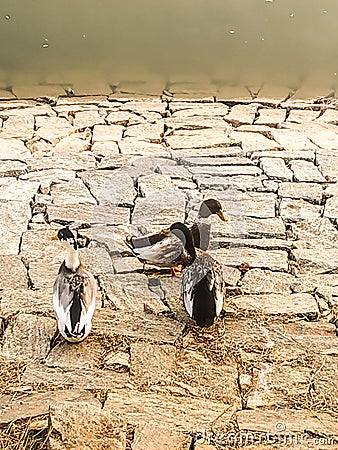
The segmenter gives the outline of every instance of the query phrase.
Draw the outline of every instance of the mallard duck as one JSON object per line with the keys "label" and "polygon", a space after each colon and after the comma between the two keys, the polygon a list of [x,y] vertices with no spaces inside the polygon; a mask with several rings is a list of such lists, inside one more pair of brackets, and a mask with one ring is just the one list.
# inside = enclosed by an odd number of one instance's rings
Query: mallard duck
{"label": "mallard duck", "polygon": [[74,342],[79,342],[87,337],[91,329],[91,323],[95,308],[96,294],[96,282],[93,276],[82,264],[79,258],[77,241],[72,231],[67,228],[59,229],[59,233],[51,238],[54,240],[58,239],[67,250],[66,258],[61,265],[53,287],[53,303],[58,321],[58,327],[61,334],[67,341]]}
{"label": "mallard duck", "polygon": [[[179,276],[182,269],[177,265],[181,264],[180,259],[183,253],[184,247],[181,241],[171,234],[169,229],[163,229],[158,233],[137,237],[130,237],[126,239],[128,245],[141,262],[161,267],[170,267],[174,275]],[[211,225],[209,219],[212,214],[216,214],[222,221],[227,221],[220,202],[214,199],[209,199],[203,201],[200,207],[198,217],[196,221],[192,226],[190,230],[192,235],[194,247],[204,250],[208,248],[210,239]]]}
{"label": "mallard duck", "polygon": [[183,268],[181,278],[181,295],[187,312],[196,322],[200,327],[210,327],[214,322],[215,317],[219,316],[222,309],[224,296],[225,283],[224,283],[222,267],[217,261],[204,251],[194,247],[192,233],[186,225],[178,222],[172,225],[170,228],[172,234],[181,240],[187,255],[183,264]]}

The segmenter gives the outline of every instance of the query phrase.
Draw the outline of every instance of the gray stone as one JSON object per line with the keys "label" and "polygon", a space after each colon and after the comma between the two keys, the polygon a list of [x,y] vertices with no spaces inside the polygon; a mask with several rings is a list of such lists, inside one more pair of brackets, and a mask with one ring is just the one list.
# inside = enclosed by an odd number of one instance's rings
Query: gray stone
{"label": "gray stone", "polygon": [[85,393],[77,398],[70,394],[70,398],[51,405],[50,414],[50,419],[52,431],[49,441],[51,450],[62,450],[66,448],[87,448],[93,450],[99,450],[103,448],[119,450],[124,450],[126,445],[126,422],[121,420],[114,412],[103,409],[99,399],[95,398],[93,394]]}
{"label": "gray stone", "polygon": [[254,160],[265,157],[270,158],[283,158],[287,162],[291,160],[302,159],[309,161],[315,161],[315,152],[307,150],[281,150],[283,149],[275,151],[269,151],[253,152],[251,155],[252,160]]}
{"label": "gray stone", "polygon": [[323,175],[326,180],[330,182],[338,182],[338,156],[335,151],[325,150],[318,150],[316,153],[316,160],[320,171]]}
{"label": "gray stone", "polygon": [[26,173],[27,167],[26,163],[20,161],[14,160],[2,160],[0,166],[0,177],[18,177]]}
{"label": "gray stone", "polygon": [[255,120],[255,124],[260,125],[276,125],[284,121],[286,117],[286,110],[280,109],[263,108],[259,109],[259,115],[257,119]]}
{"label": "gray stone", "polygon": [[225,166],[234,165],[238,166],[243,165],[245,166],[250,165],[248,166],[255,164],[248,158],[238,156],[226,157],[228,156],[222,157],[195,157],[191,157],[181,158],[181,163],[188,166],[214,166],[212,167],[221,166]]}
{"label": "gray stone", "polygon": [[233,237],[237,238],[239,237],[260,238],[264,237],[273,238],[285,238],[285,226],[282,219],[280,217],[263,219],[251,217],[246,217],[233,221],[233,226],[225,229],[224,224],[220,224],[219,221],[213,223],[213,231],[216,237]]}
{"label": "gray stone", "polygon": [[230,139],[235,143],[241,143],[242,149],[246,152],[246,156],[251,153],[259,151],[276,150],[281,149],[281,145],[277,142],[275,140],[269,139],[260,133],[239,131],[233,131],[230,135]]}
{"label": "gray stone", "polygon": [[214,147],[186,149],[176,149],[172,151],[172,158],[179,160],[187,158],[204,157],[229,157],[233,156],[242,157],[246,156],[247,152],[240,147],[236,146],[224,146],[220,147]]}
{"label": "gray stone", "polygon": [[25,139],[25,140],[29,139],[33,136],[34,130],[34,116],[30,114],[21,113],[23,114],[16,114],[9,116],[3,124],[2,128],[0,131],[0,137],[6,139],[10,138],[21,139]]}
{"label": "gray stone", "polygon": [[292,171],[287,168],[283,159],[281,158],[272,158],[264,157],[260,159],[261,163],[261,166],[264,172],[268,177],[275,178],[285,181],[292,180],[293,175]]}
{"label": "gray stone", "polygon": [[179,131],[175,132],[174,135],[165,137],[165,140],[170,147],[174,150],[181,149],[190,149],[207,148],[228,146],[232,143],[230,139],[222,130],[217,130],[217,133],[209,130],[187,130],[184,134],[184,130]]}
{"label": "gray stone", "polygon": [[153,175],[149,175],[138,178],[138,185],[141,196],[146,197],[157,192],[171,189],[173,186],[170,176],[166,175],[155,174]]}
{"label": "gray stone", "polygon": [[31,217],[31,209],[28,201],[13,201],[0,202],[0,227],[1,231],[0,236],[0,254],[5,255],[14,255],[19,253],[20,242],[22,233],[26,230],[29,221]]}
{"label": "gray stone", "polygon": [[206,189],[224,189],[233,188],[246,191],[249,190],[258,190],[263,188],[262,181],[262,177],[255,176],[237,175],[229,177],[201,175],[195,175],[194,178],[199,188]]}
{"label": "gray stone", "polygon": [[146,310],[155,314],[162,313],[169,310],[161,300],[160,297],[149,289],[147,276],[139,273],[122,273],[120,274],[105,274],[100,276],[100,282],[110,303],[114,305],[115,308],[141,313]]}
{"label": "gray stone", "polygon": [[67,120],[63,118],[53,117],[40,117],[36,119],[36,124],[37,130],[35,134],[41,138],[55,145],[63,138],[64,138],[75,132],[74,128]]}
{"label": "gray stone", "polygon": [[103,308],[96,311],[93,321],[93,333],[98,333],[109,336],[119,334],[132,337],[146,339],[151,342],[174,344],[181,335],[185,325],[161,315],[147,314],[141,314],[136,312],[123,310],[115,311],[108,308]]}
{"label": "gray stone", "polygon": [[[108,158],[112,161],[120,159],[119,152],[119,148],[116,142],[110,141],[106,141],[108,142],[96,142],[92,145],[91,150],[92,154],[103,159]],[[102,166],[103,166],[105,161],[101,160]],[[102,167],[104,168],[108,168],[110,167]],[[98,167],[100,168],[100,163]]]}
{"label": "gray stone", "polygon": [[12,160],[25,161],[26,159],[31,157],[31,152],[27,149],[22,141],[14,139],[2,139],[0,136],[0,160]]}
{"label": "gray stone", "polygon": [[33,359],[42,359],[46,357],[50,349],[50,343],[56,331],[56,321],[50,318],[28,314],[20,313],[10,322],[4,334],[2,349],[2,354],[7,358],[30,362]]}
{"label": "gray stone", "polygon": [[241,175],[256,176],[261,175],[262,171],[257,166],[251,165],[246,166],[244,165],[235,166],[237,165],[229,165],[227,166],[192,166],[187,168],[193,175],[199,174],[213,176],[226,176]]}
{"label": "gray stone", "polygon": [[323,191],[322,186],[314,183],[298,182],[300,183],[279,183],[278,194],[280,197],[284,197],[296,199],[302,199],[317,203],[321,203],[323,195]]}
{"label": "gray stone", "polygon": [[111,206],[115,206],[119,205],[124,206],[134,206],[134,201],[137,194],[135,189],[133,180],[126,170],[122,168],[121,170],[107,171],[102,170],[85,172],[80,173],[79,175],[94,197],[100,205],[110,204]]}
{"label": "gray stone", "polygon": [[[52,386],[58,389],[62,386],[69,388],[73,388],[93,390],[97,390],[98,386],[103,390],[115,388],[119,389],[129,387],[128,385],[129,377],[124,373],[120,373],[104,369],[84,369],[64,370],[57,367],[53,369],[42,364],[28,364],[22,378],[22,382],[27,385],[28,384],[43,384],[48,386]],[[99,334],[95,336],[98,340],[101,335]]]}
{"label": "gray stone", "polygon": [[124,138],[119,143],[119,148],[122,155],[138,155],[142,156],[144,155],[155,156],[153,155],[162,156],[170,156],[168,149],[164,145],[156,143],[141,141],[131,138]]}
{"label": "gray stone", "polygon": [[291,294],[291,286],[294,281],[294,277],[287,273],[278,273],[266,270],[257,269],[253,269],[245,273],[240,283],[241,288],[245,294],[271,294],[269,293],[278,294]]}
{"label": "gray stone", "polygon": [[66,155],[75,155],[73,154],[84,152],[90,149],[91,143],[90,145],[90,140],[78,137],[76,135],[63,138],[56,144],[52,152],[53,156]]}
{"label": "gray stone", "polygon": [[222,265],[239,267],[243,264],[247,264],[251,268],[259,268],[280,271],[286,271],[288,268],[288,256],[285,251],[277,250],[264,250],[245,247],[232,247],[231,250],[222,248],[217,250],[217,259]]}
{"label": "gray stone", "polygon": [[84,391],[75,391],[70,392],[69,390],[65,391],[60,390],[58,391],[41,393],[37,393],[30,395],[20,397],[20,399],[15,399],[10,396],[5,396],[1,399],[0,408],[0,420],[1,424],[7,424],[16,420],[29,418],[49,414],[50,405],[67,399],[74,399],[84,394]]}
{"label": "gray stone", "polygon": [[172,429],[179,431],[188,431],[204,429],[212,422],[215,428],[224,426],[229,420],[232,413],[232,408],[225,409],[223,401],[218,403],[210,400],[194,399],[190,397],[177,396],[170,399],[165,395],[146,392],[133,391],[132,393],[127,393],[116,391],[109,393],[104,409],[115,413],[134,424],[143,424],[153,421],[155,411],[162,424],[165,424]]}
{"label": "gray stone", "polygon": [[330,150],[338,148],[338,134],[335,132],[323,128],[322,130],[314,130],[308,133],[308,138],[316,145],[320,148],[323,149]]}
{"label": "gray stone", "polygon": [[301,123],[306,122],[310,122],[316,119],[320,113],[319,111],[311,110],[300,110],[295,109],[291,110],[287,119],[287,122]]}
{"label": "gray stone", "polygon": [[309,140],[307,136],[304,132],[291,130],[281,129],[271,129],[271,133],[275,141],[279,143],[285,150],[293,151],[306,150],[315,150],[318,148],[313,142]]}
{"label": "gray stone", "polygon": [[297,221],[301,220],[305,220],[315,218],[320,218],[322,208],[318,205],[314,205],[302,199],[298,200],[283,198],[280,204],[280,215],[285,219]]}
{"label": "gray stone", "polygon": [[59,206],[63,206],[70,205],[74,204],[74,199],[79,204],[86,204],[95,205],[96,201],[90,193],[88,189],[80,179],[77,178],[65,183],[61,183],[53,185],[50,190],[54,205]]}
{"label": "gray stone", "polygon": [[176,165],[169,165],[167,166],[161,166],[156,168],[157,172],[163,175],[166,175],[173,179],[191,180],[192,179],[192,175],[191,174],[185,167]]}
{"label": "gray stone", "polygon": [[258,310],[268,314],[277,314],[315,316],[319,313],[316,301],[312,295],[305,293],[295,294],[285,295],[277,294],[253,295],[239,296],[234,299],[234,303],[240,308],[248,310]]}
{"label": "gray stone", "polygon": [[325,205],[324,213],[324,217],[326,217],[330,219],[337,219],[338,217],[338,195],[336,195],[332,197],[327,199]]}
{"label": "gray stone", "polygon": [[76,113],[74,118],[73,125],[76,129],[82,129],[96,125],[101,124],[105,124],[105,122],[104,118],[100,115],[98,110],[96,109],[92,109],[94,110],[80,111]]}
{"label": "gray stone", "polygon": [[74,155],[61,155],[57,156],[39,157],[31,158],[27,160],[28,167],[28,171],[37,171],[53,169],[81,171],[94,169],[96,165],[95,157],[86,153]]}
{"label": "gray stone", "polygon": [[0,266],[2,269],[0,272],[0,289],[6,289],[10,288],[14,289],[21,288],[27,288],[28,283],[27,274],[25,267],[22,262],[20,257],[15,255],[0,255]]}
{"label": "gray stone", "polygon": [[86,205],[86,208],[79,209],[78,204],[76,203],[63,206],[47,205],[47,214],[50,222],[57,222],[63,224],[75,222],[85,224],[97,224],[114,225],[129,224],[130,210],[127,208],[104,205],[103,206],[99,205],[96,206]]}
{"label": "gray stone", "polygon": [[290,165],[292,172],[293,170],[295,180],[301,182],[324,182],[326,181],[322,174],[321,174],[316,166],[312,163],[308,161],[298,160],[290,161]]}
{"label": "gray stone", "polygon": [[296,262],[296,272],[298,276],[302,274],[319,274],[323,272],[331,271],[336,269],[338,263],[337,252],[337,245],[336,241],[332,242],[329,241],[320,243],[316,242],[301,241],[297,241],[296,246],[297,248],[292,250],[292,255]]}
{"label": "gray stone", "polygon": [[129,138],[137,138],[138,140],[142,140],[156,143],[160,143],[164,134],[164,122],[158,122],[156,123],[147,123],[136,125],[128,126],[124,133],[124,137]]}
{"label": "gray stone", "polygon": [[113,141],[117,142],[121,140],[124,128],[125,127],[118,125],[95,125],[93,129],[93,143],[98,142],[102,142]]}
{"label": "gray stone", "polygon": [[26,314],[47,313],[53,313],[52,294],[52,284],[46,289],[36,289],[38,290],[27,289],[27,281],[23,279],[26,283],[14,281],[8,285],[3,287],[0,296],[1,299],[0,306],[1,315],[7,318],[15,315],[21,312]]}
{"label": "gray stone", "polygon": [[253,124],[257,110],[257,105],[252,104],[250,105],[236,105],[232,107],[229,114],[224,117],[224,120],[230,123],[235,126],[246,124]]}
{"label": "gray stone", "polygon": [[0,201],[11,201],[9,200],[18,201],[30,201],[39,188],[39,182],[34,182],[18,180],[14,178],[0,178]]}
{"label": "gray stone", "polygon": [[165,225],[167,226],[177,221],[183,222],[185,217],[185,205],[186,201],[185,196],[181,191],[172,189],[166,191],[162,191],[155,193],[144,199],[136,199],[135,206],[132,216],[132,224],[137,225],[142,225],[150,228],[153,225]]}
{"label": "gray stone", "polygon": [[305,430],[309,433],[320,436],[331,435],[335,435],[336,431],[336,420],[331,415],[324,413],[313,413],[309,411],[286,409],[280,409],[276,410],[260,410],[259,413],[255,410],[243,410],[237,413],[237,421],[240,431],[247,430],[254,432],[272,433],[275,437],[276,433],[276,424],[281,423],[285,425],[285,433],[296,433],[300,436]]}
{"label": "gray stone", "polygon": [[145,122],[144,118],[136,114],[126,111],[113,111],[109,113],[105,119],[109,124],[113,124],[125,126],[130,125],[134,125],[139,124]]}
{"label": "gray stone", "polygon": [[144,343],[132,343],[130,348],[131,362],[130,372],[132,378],[137,384],[146,388],[155,384],[170,384],[170,383],[174,377],[173,375],[177,369],[176,360],[176,348],[172,345],[165,344],[160,346],[159,344]]}

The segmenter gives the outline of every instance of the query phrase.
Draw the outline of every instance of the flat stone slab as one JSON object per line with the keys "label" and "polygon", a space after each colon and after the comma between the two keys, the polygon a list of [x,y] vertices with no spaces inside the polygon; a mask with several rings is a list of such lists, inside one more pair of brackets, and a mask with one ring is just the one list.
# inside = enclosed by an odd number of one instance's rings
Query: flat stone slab
{"label": "flat stone slab", "polygon": [[290,161],[290,167],[294,175],[296,181],[303,182],[324,182],[326,181],[322,174],[321,174],[316,166],[312,163],[308,161],[300,160]]}
{"label": "flat stone slab", "polygon": [[2,348],[2,355],[10,359],[24,361],[28,362],[35,359],[42,359],[46,357],[50,349],[50,343],[56,331],[56,320],[46,317],[29,314],[20,313],[9,324],[4,334]]}
{"label": "flat stone slab", "polygon": [[212,423],[214,427],[220,427],[225,425],[228,421],[231,415],[229,405],[187,397],[172,397],[170,400],[167,396],[148,392],[144,393],[135,391],[132,393],[116,392],[109,393],[103,410],[112,411],[121,417],[128,420],[128,422],[136,425],[152,421],[156,410],[157,422],[170,426],[172,430],[183,431],[198,431],[208,429]]}
{"label": "flat stone slab", "polygon": [[284,181],[292,180],[293,174],[291,170],[287,168],[283,159],[281,158],[274,158],[262,157],[260,161],[261,161],[261,166],[265,174],[269,177],[278,179]]}
{"label": "flat stone slab", "polygon": [[17,314],[20,312],[27,314],[42,313],[53,313],[52,294],[52,286],[47,289],[41,289],[35,290],[19,287],[19,283],[15,283],[12,287],[8,287],[2,290],[0,294],[0,311],[3,316],[7,318]]}
{"label": "flat stone slab", "polygon": [[259,310],[267,314],[275,314],[298,315],[315,316],[319,313],[316,301],[312,295],[304,293],[299,294],[281,295],[276,294],[260,295],[251,295],[236,297],[233,301],[240,308],[248,310]]}
{"label": "flat stone slab", "polygon": [[172,189],[162,191],[152,194],[145,199],[136,199],[135,206],[132,216],[132,224],[137,225],[142,225],[148,227],[152,225],[163,224],[169,225],[177,221],[184,221],[186,199],[184,194],[179,190]]}
{"label": "flat stone slab", "polygon": [[321,203],[323,195],[323,190],[321,185],[314,183],[308,183],[302,182],[296,183],[286,182],[284,183],[280,183],[278,189],[278,194],[280,197],[284,197],[288,198],[308,200],[317,203]]}
{"label": "flat stone slab", "polygon": [[27,229],[28,222],[31,218],[31,209],[28,201],[9,201],[2,203],[0,201],[0,227],[1,231],[0,236],[0,254],[5,255],[15,255],[19,253],[20,242],[22,233]]}
{"label": "flat stone slab", "polygon": [[27,272],[25,267],[19,256],[15,255],[0,255],[0,265],[1,269],[0,274],[0,290],[11,288],[15,289],[18,288],[28,288],[28,283]]}
{"label": "flat stone slab", "polygon": [[169,175],[154,174],[154,175],[143,176],[138,179],[138,185],[140,193],[142,197],[147,197],[150,195],[163,190],[167,190],[173,187],[173,184]]}
{"label": "flat stone slab", "polygon": [[230,249],[219,249],[216,253],[218,261],[222,264],[229,266],[239,267],[242,264],[248,264],[252,268],[260,268],[274,270],[286,271],[288,268],[288,256],[285,251],[273,250],[263,250],[246,247],[234,247]]}
{"label": "flat stone slab", "polygon": [[34,417],[42,415],[49,414],[50,405],[69,399],[75,400],[87,393],[82,390],[71,390],[73,391],[66,390],[64,391],[60,390],[51,392],[41,393],[24,396],[17,400],[13,400],[12,396],[4,396],[0,402],[0,423],[5,424],[20,419],[24,419],[30,417]]}
{"label": "flat stone slab", "polygon": [[118,311],[113,311],[106,308],[96,311],[93,322],[93,332],[98,332],[105,335],[121,334],[121,335],[139,338],[145,338],[151,342],[161,342],[170,344],[174,344],[177,339],[181,336],[185,325],[163,316],[159,316],[151,314],[145,315],[132,312]]}
{"label": "flat stone slab", "polygon": [[283,198],[280,204],[280,213],[281,217],[286,218],[284,219],[299,221],[300,220],[307,220],[313,218],[319,218],[321,214],[322,207],[318,205],[314,205],[306,201],[301,199],[296,199],[298,200],[293,199]]}
{"label": "flat stone slab", "polygon": [[0,201],[3,200],[7,201],[11,200],[16,201],[30,201],[34,195],[38,190],[40,183],[38,182],[17,180],[14,178],[0,178]]}
{"label": "flat stone slab", "polygon": [[237,165],[221,166],[202,166],[192,166],[187,168],[193,175],[200,174],[212,176],[229,176],[238,175],[257,176],[261,175],[262,171],[259,167],[252,165],[244,166],[246,165],[235,166]]}
{"label": "flat stone slab", "polygon": [[175,133],[173,136],[169,136],[165,137],[166,142],[173,150],[182,149],[188,149],[207,148],[229,146],[232,142],[229,137],[223,132],[219,131],[216,133],[212,131],[204,130],[196,130],[192,131],[183,135],[183,131]]}
{"label": "flat stone slab", "polygon": [[93,142],[101,142],[114,141],[116,142],[121,140],[124,128],[123,126],[117,125],[95,125],[93,129]]}
{"label": "flat stone slab", "polygon": [[269,158],[283,158],[287,162],[298,159],[309,161],[315,161],[315,151],[305,150],[283,150],[281,149],[276,151],[275,150],[271,151],[259,151],[251,153],[251,159],[254,161],[260,158],[266,157]]}
{"label": "flat stone slab", "polygon": [[78,204],[83,204],[96,205],[96,201],[90,193],[90,192],[84,184],[81,179],[77,178],[65,183],[61,183],[51,186],[51,194],[54,206],[63,206],[70,205],[74,204],[74,199],[76,199]]}
{"label": "flat stone slab", "polygon": [[230,113],[223,117],[225,121],[230,123],[235,126],[238,126],[244,124],[253,124],[257,110],[257,105],[236,105],[231,108]]}
{"label": "flat stone slab", "polygon": [[280,238],[284,239],[286,235],[285,230],[285,226],[282,219],[278,217],[264,219],[252,217],[240,217],[240,220],[229,218],[229,222],[231,223],[230,227],[225,224],[220,224],[219,221],[213,221],[212,230],[216,238],[227,237],[231,237],[236,238],[240,237],[257,238]]}
{"label": "flat stone slab", "polygon": [[258,269],[252,269],[245,273],[239,284],[245,294],[285,294],[283,295],[291,294],[291,285],[294,283],[295,279],[291,274]]}
{"label": "flat stone slab", "polygon": [[277,434],[276,425],[277,424],[281,423],[286,426],[283,432],[288,433],[297,433],[302,434],[306,430],[311,433],[322,435],[335,435],[337,428],[337,420],[328,414],[322,413],[313,413],[302,410],[295,410],[280,409],[276,410],[264,410],[259,412],[252,410],[243,410],[237,413],[237,422],[240,430],[247,430],[255,432],[261,432]]}
{"label": "flat stone slab", "polygon": [[139,140],[144,140],[149,142],[160,143],[163,137],[164,133],[164,122],[158,122],[156,123],[148,123],[136,125],[129,126],[125,132],[123,137],[130,138],[136,138]]}
{"label": "flat stone slab", "polygon": [[259,108],[259,115],[257,119],[255,120],[255,124],[260,125],[276,125],[284,121],[286,117],[286,110],[282,109],[261,108],[260,110]]}
{"label": "flat stone slab", "polygon": [[281,129],[271,129],[271,133],[275,141],[281,145],[283,149],[292,151],[307,150],[315,150],[319,148],[309,140],[306,134],[300,131],[296,131]]}
{"label": "flat stone slab", "polygon": [[237,131],[233,131],[230,136],[234,143],[240,143],[243,150],[248,154],[259,151],[276,150],[283,148],[276,140],[270,139],[259,133],[251,132]]}

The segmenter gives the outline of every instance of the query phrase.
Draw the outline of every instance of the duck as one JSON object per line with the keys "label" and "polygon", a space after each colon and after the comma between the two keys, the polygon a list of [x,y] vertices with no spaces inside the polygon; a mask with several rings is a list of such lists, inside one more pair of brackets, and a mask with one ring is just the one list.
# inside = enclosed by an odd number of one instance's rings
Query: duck
{"label": "duck", "polygon": [[[180,276],[181,272],[181,265],[185,260],[184,244],[172,234],[168,228],[164,228],[158,233],[145,235],[138,237],[127,237],[126,242],[129,247],[137,258],[145,264],[150,264],[159,267],[170,267],[174,276]],[[202,202],[199,211],[197,219],[191,227],[190,230],[192,236],[194,247],[198,248],[205,251],[209,246],[211,230],[210,217],[215,213],[222,221],[226,222],[227,220],[220,202],[215,199],[207,199]]]}
{"label": "duck", "polygon": [[62,228],[51,239],[60,241],[63,247],[67,250],[66,257],[61,265],[53,287],[53,304],[58,322],[58,328],[60,333],[67,341],[75,343],[83,341],[89,335],[92,325],[92,319],[95,308],[97,289],[96,281],[91,273],[80,261],[77,239],[72,231],[68,228]]}
{"label": "duck", "polygon": [[219,316],[222,310],[224,298],[225,282],[223,276],[222,266],[206,252],[194,246],[192,233],[187,226],[180,222],[176,222],[170,226],[171,233],[181,241],[187,255],[183,264],[183,268],[181,276],[181,295],[186,310],[189,316],[195,321],[198,326],[207,328],[213,325],[215,318]]}

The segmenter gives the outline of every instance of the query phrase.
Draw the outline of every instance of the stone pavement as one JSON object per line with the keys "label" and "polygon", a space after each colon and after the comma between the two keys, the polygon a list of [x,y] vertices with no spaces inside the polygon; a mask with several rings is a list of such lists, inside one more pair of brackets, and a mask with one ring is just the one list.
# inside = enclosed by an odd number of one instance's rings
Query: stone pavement
{"label": "stone pavement", "polygon": [[[250,449],[280,448],[278,442],[290,432],[294,439],[292,448],[338,448],[338,444],[319,447],[319,439],[338,439],[338,343],[335,324],[338,319],[338,127],[338,104],[335,99],[297,100],[234,97],[219,101],[202,94],[194,100],[184,95],[127,99],[121,96],[63,97],[51,101],[9,100],[0,102],[0,328],[1,332],[0,431],[16,420],[37,417],[30,429],[50,428],[50,449],[217,449],[240,444],[239,439],[246,439]],[[202,198],[219,198],[230,221],[225,224],[214,218],[211,251],[223,265],[227,283],[227,299],[221,317],[210,330],[199,330],[188,318],[179,298],[179,281],[167,273],[141,264],[131,256],[123,242],[127,234],[156,230],[177,220],[193,222]],[[52,285],[64,254],[58,243],[49,239],[65,223],[79,228],[82,260],[90,266],[101,288],[92,333],[82,344],[70,345],[57,336],[51,297]]]}

